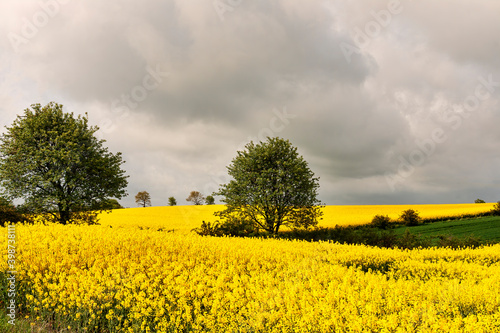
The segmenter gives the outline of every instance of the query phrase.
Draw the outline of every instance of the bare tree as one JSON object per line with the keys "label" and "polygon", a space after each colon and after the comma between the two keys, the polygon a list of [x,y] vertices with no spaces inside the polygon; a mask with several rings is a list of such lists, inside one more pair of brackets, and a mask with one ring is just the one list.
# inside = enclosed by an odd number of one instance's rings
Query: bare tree
{"label": "bare tree", "polygon": [[144,207],[151,206],[151,198],[150,194],[146,191],[141,191],[143,192],[139,192],[135,197],[135,200],[137,204]]}
{"label": "bare tree", "polygon": [[189,196],[186,200],[191,202],[195,205],[202,205],[205,199],[204,197],[200,192],[196,191],[191,191],[190,195]]}

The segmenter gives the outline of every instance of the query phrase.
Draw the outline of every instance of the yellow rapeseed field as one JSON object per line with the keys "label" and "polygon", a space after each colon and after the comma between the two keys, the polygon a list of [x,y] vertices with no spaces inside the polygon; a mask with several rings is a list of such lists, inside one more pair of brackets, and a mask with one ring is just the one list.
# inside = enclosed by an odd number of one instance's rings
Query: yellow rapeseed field
{"label": "yellow rapeseed field", "polygon": [[[216,220],[213,212],[225,209],[223,205],[208,205],[203,206],[177,206],[134,208],[115,210],[108,214],[104,213],[100,217],[100,224],[118,227],[136,227],[157,229],[162,228],[179,232],[189,232],[194,228],[200,227],[202,221],[212,222]],[[324,216],[318,225],[326,227],[366,224],[370,222],[375,215],[387,215],[394,219],[398,218],[402,211],[410,208],[418,211],[421,217],[455,216],[465,214],[479,213],[491,210],[494,204],[489,203],[485,204],[457,204],[435,205],[365,205],[327,206],[323,207]]]}
{"label": "yellow rapeseed field", "polygon": [[[462,250],[440,249],[398,250],[326,243],[314,243],[268,239],[214,238],[137,228],[118,228],[106,226],[87,226],[36,225],[15,227],[17,303],[22,305],[22,313],[30,320],[53,318],[67,329],[82,332],[408,332],[500,332],[500,245]],[[6,254],[0,272],[8,271]],[[2,248],[7,248],[7,237],[2,237]],[[7,302],[4,282],[3,301]],[[3,273],[2,281],[6,281],[7,273]]]}
{"label": "yellow rapeseed field", "polygon": [[[412,250],[386,249],[321,242],[314,243],[271,239],[255,239],[202,237],[186,231],[198,226],[202,219],[210,220],[214,211],[223,206],[176,206],[117,210],[102,217],[102,224],[94,226],[19,225],[4,232],[0,245],[4,250],[0,267],[1,305],[4,309],[11,301],[9,294],[14,274],[18,320],[21,314],[27,321],[53,320],[68,332],[362,332],[500,332],[500,245],[469,249],[432,248]],[[369,222],[374,214],[398,215],[403,209],[412,208],[419,210],[422,216],[451,215],[455,207],[393,206],[325,206],[325,225]],[[9,250],[9,244],[14,244],[15,260],[9,264]],[[473,206],[462,206],[460,213],[471,213]],[[358,213],[359,220],[344,215]]]}
{"label": "yellow rapeseed field", "polygon": [[223,205],[195,205],[191,206],[175,206],[136,208],[131,208],[114,210],[110,213],[104,213],[99,216],[100,219],[99,224],[122,228],[131,227],[135,227],[147,229],[164,229],[169,231],[184,232],[189,232],[194,228],[199,228],[203,220],[207,221],[214,221],[215,217],[213,213],[224,208]]}
{"label": "yellow rapeseed field", "polygon": [[493,209],[494,203],[474,204],[437,204],[415,205],[360,205],[332,206],[325,206],[323,220],[320,224],[321,226],[332,227],[336,225],[342,226],[349,225],[357,225],[370,223],[372,219],[375,215],[387,215],[393,219],[397,219],[403,210],[409,209],[413,209],[419,212],[420,216],[424,218],[445,217],[460,216],[464,214],[472,214],[485,212]]}

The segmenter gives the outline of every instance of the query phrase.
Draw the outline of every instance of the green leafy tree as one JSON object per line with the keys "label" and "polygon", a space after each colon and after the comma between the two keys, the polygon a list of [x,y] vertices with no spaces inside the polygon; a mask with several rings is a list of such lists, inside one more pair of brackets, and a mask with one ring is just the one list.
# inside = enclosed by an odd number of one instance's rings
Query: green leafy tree
{"label": "green leafy tree", "polygon": [[377,228],[383,229],[387,229],[390,225],[391,224],[391,220],[389,216],[385,215],[376,215],[372,220],[371,225]]}
{"label": "green leafy tree", "polygon": [[106,210],[121,209],[125,208],[115,199],[106,199],[102,201],[97,203],[93,208],[93,209],[98,210]]}
{"label": "green leafy tree", "polygon": [[407,226],[415,226],[421,223],[422,219],[419,215],[418,211],[416,211],[412,209],[408,209],[404,211],[403,211],[400,216],[400,220]]}
{"label": "green leafy tree", "polygon": [[176,201],[175,197],[171,196],[173,197],[169,197],[168,200],[169,207],[170,206],[175,206],[177,205],[177,201]]}
{"label": "green leafy tree", "polygon": [[191,191],[190,194],[186,200],[186,201],[191,202],[195,205],[202,205],[205,199],[205,198],[200,192],[196,191]]}
{"label": "green leafy tree", "polygon": [[320,202],[317,198],[319,186],[319,178],[315,178],[307,163],[288,140],[268,137],[267,141],[256,144],[252,142],[246,145],[244,151],[239,151],[228,168],[228,173],[233,179],[228,184],[224,184],[214,195],[223,196],[222,202],[226,204],[226,209],[214,214],[224,220],[224,224],[233,221],[245,221],[252,224],[257,229],[264,230],[270,233],[278,233],[281,226],[286,226],[296,229],[316,226],[322,214]]}
{"label": "green leafy tree", "polygon": [[476,203],[480,204],[481,203],[485,203],[485,201],[481,199],[476,199],[475,202]]}
{"label": "green leafy tree", "polygon": [[213,196],[209,195],[205,198],[205,200],[206,204],[209,205],[213,205],[215,204],[215,200]]}
{"label": "green leafy tree", "polygon": [[138,205],[144,207],[151,206],[151,198],[150,194],[146,191],[141,191],[135,196],[135,200]]}
{"label": "green leafy tree", "polygon": [[64,113],[62,105],[52,102],[43,107],[37,103],[24,111],[24,115],[18,117],[0,138],[0,186],[3,190],[3,194],[8,200],[21,199],[25,200],[23,206],[37,214],[44,213],[54,221],[64,224],[86,222],[96,222],[96,212],[88,214],[96,205],[110,198],[121,198],[126,195],[127,177],[121,167],[123,163],[121,153],[113,154],[104,147],[104,140],[98,140],[94,135],[98,128],[89,126],[87,116],[74,118],[73,113]]}

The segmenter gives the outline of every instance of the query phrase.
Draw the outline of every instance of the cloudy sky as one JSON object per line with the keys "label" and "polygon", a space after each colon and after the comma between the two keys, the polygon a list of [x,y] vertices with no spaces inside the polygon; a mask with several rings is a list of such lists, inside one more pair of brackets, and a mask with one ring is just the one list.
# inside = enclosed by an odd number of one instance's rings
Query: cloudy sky
{"label": "cloudy sky", "polygon": [[174,196],[181,205],[193,189],[208,195],[228,180],[226,167],[247,142],[264,140],[268,136],[279,136],[290,140],[320,179],[320,199],[326,204],[401,204],[473,202],[477,197],[491,202],[500,200],[500,2],[495,0],[390,1],[292,0],[192,0],[99,1],[95,0],[1,0],[0,8],[0,133],[32,104],[54,101],[64,105],[65,111],[80,114],[87,112],[91,123],[100,127],[99,135],[112,152],[122,151],[129,180],[128,197],[120,201],[124,206],[135,207],[135,193],[145,190],[151,194],[153,206],[166,205],[168,197]]}

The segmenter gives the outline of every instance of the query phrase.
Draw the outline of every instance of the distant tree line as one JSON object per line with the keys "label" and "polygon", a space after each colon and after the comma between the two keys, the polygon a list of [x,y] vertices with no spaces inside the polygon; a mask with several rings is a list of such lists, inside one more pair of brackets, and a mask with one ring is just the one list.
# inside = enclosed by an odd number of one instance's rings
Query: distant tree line
{"label": "distant tree line", "polygon": [[[215,205],[215,200],[213,196],[209,195],[205,197],[203,194],[198,191],[191,191],[189,196],[186,199],[186,201],[191,202],[195,205],[203,205],[204,203],[207,205]],[[146,191],[141,191],[135,196],[135,200],[138,205],[144,207],[151,206],[151,198],[150,194]],[[168,198],[168,206],[177,206],[177,200],[172,196]]]}

